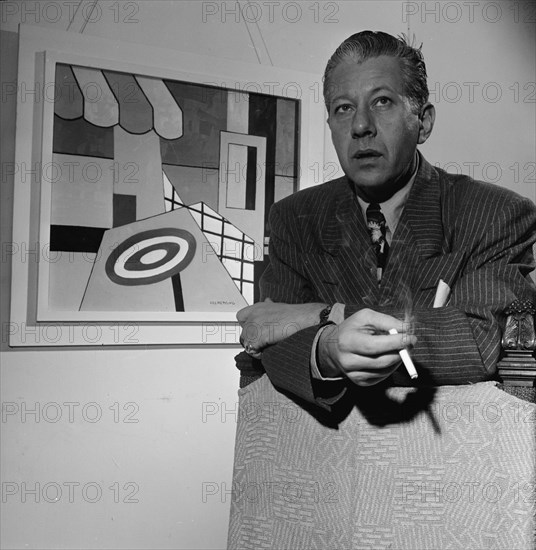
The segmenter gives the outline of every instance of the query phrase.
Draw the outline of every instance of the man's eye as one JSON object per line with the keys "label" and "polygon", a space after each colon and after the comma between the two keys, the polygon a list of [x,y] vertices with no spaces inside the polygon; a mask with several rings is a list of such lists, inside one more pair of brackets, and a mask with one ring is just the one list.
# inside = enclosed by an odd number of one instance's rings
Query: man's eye
{"label": "man's eye", "polygon": [[342,104],[335,107],[334,112],[337,113],[345,113],[350,111],[352,107],[350,104]]}
{"label": "man's eye", "polygon": [[392,103],[391,99],[387,97],[380,97],[375,101],[375,105],[382,106],[386,106]]}

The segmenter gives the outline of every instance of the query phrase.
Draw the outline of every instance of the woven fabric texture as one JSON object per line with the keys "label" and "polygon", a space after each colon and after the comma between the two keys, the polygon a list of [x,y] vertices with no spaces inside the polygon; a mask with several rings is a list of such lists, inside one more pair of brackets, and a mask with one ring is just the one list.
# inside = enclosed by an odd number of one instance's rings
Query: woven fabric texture
{"label": "woven fabric texture", "polygon": [[418,390],[399,387],[386,389],[355,407],[337,426],[322,422],[274,388],[264,376],[239,391],[239,416],[237,430],[228,549],[310,550],[345,549],[525,549],[534,548],[535,519],[536,405],[521,400],[499,389],[493,381],[463,386],[443,386],[421,399]]}

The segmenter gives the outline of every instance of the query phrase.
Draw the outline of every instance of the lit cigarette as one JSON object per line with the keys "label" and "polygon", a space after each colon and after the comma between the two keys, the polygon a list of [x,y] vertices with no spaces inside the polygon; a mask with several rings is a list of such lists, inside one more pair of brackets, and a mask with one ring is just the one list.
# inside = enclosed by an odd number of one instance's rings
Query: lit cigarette
{"label": "lit cigarette", "polygon": [[[419,376],[417,372],[410,356],[406,348],[399,351],[400,357],[411,379],[415,379]],[[393,335],[398,334],[397,330],[393,328],[389,330],[389,334]]]}

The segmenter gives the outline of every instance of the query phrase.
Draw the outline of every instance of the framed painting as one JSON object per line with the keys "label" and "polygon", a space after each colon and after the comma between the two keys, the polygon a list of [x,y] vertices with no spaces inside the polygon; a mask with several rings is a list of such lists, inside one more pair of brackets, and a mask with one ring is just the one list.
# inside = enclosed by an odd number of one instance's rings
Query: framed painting
{"label": "framed painting", "polygon": [[[317,172],[323,149],[323,107],[319,97],[319,80],[315,76],[123,43],[22,25],[20,35],[19,80],[36,91],[34,101],[18,98],[16,153],[16,166],[35,166],[31,171],[15,171],[14,224],[13,241],[37,252],[25,258],[13,256],[12,321],[36,328],[26,332],[10,327],[10,345],[235,343],[239,334],[235,321],[236,312],[257,299],[258,280],[265,266],[269,236],[268,213],[272,203],[294,192]],[[120,326],[136,333],[136,341],[124,342],[118,335]],[[87,338],[88,333],[99,334],[99,338]]]}

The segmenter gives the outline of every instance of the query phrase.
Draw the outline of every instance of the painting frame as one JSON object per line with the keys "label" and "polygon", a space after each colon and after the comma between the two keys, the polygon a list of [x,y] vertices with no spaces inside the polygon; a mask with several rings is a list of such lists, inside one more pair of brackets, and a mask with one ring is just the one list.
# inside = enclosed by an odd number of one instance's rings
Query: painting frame
{"label": "painting frame", "polygon": [[[55,105],[47,97],[55,65],[61,63],[140,74],[150,77],[183,81],[244,91],[261,86],[264,94],[300,99],[298,190],[315,183],[313,175],[322,166],[324,150],[324,108],[321,98],[320,78],[316,75],[169,50],[119,42],[30,26],[20,25],[19,82],[37,92],[33,102],[18,96],[15,162],[18,167],[40,167],[34,170],[15,170],[14,178],[13,243],[21,253],[12,255],[12,288],[10,346],[73,345],[118,345],[237,344],[239,332],[234,312],[200,311],[162,313],[113,311],[104,312],[80,311],[74,313],[54,310],[47,306],[50,260],[42,237],[50,226],[50,184],[42,174],[52,142],[51,119]],[[23,254],[23,250],[35,252]]]}

